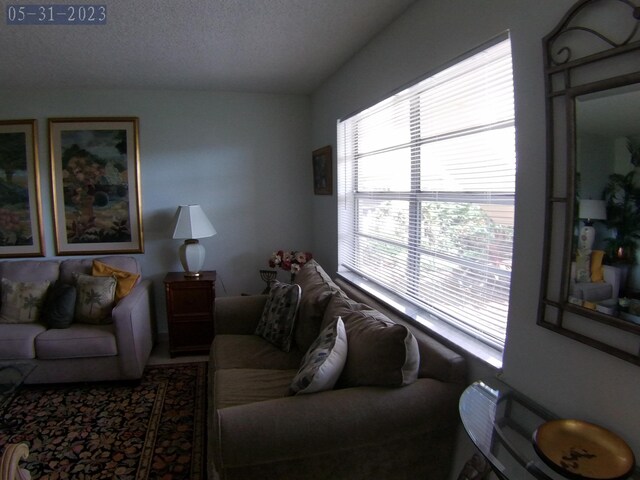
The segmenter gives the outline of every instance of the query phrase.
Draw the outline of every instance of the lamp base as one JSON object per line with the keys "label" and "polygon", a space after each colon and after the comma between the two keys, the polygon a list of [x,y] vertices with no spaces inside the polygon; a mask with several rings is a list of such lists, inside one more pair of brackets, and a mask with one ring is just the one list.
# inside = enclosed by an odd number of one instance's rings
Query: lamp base
{"label": "lamp base", "polygon": [[204,264],[205,252],[204,248],[197,239],[188,239],[179,247],[179,255],[181,263],[185,272],[184,277],[199,277]]}
{"label": "lamp base", "polygon": [[592,250],[595,238],[595,228],[589,225],[585,225],[580,231],[579,242],[579,248],[586,250]]}

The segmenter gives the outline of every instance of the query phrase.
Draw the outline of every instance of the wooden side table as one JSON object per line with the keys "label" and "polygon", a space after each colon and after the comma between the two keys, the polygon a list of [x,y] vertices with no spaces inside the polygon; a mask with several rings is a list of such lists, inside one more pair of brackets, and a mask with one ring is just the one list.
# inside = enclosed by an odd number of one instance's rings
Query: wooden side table
{"label": "wooden side table", "polygon": [[170,351],[170,357],[182,354],[205,354],[209,352],[214,335],[213,315],[214,311],[216,271],[203,271],[199,277],[185,277],[183,272],[169,272],[164,279],[166,296]]}

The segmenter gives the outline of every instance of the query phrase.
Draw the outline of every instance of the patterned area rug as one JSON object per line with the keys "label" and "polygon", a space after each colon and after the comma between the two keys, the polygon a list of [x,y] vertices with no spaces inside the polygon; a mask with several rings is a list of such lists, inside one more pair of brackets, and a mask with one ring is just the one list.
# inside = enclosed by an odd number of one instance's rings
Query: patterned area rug
{"label": "patterned area rug", "polygon": [[26,386],[20,390],[2,418],[6,422],[16,422],[14,427],[0,433],[0,451],[8,443],[28,442],[30,451],[29,458],[20,465],[29,470],[33,479],[71,479],[86,480],[103,479],[138,480],[151,479],[174,480],[180,479],[201,480],[206,478],[205,460],[206,404],[206,362],[148,366],[141,382],[137,385],[113,383],[43,386]]}

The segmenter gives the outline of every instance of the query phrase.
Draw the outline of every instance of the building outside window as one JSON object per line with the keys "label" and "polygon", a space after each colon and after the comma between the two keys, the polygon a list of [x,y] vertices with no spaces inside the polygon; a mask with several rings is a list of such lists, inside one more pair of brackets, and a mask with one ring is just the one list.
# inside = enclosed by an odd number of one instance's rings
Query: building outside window
{"label": "building outside window", "polygon": [[338,201],[339,269],[365,278],[398,297],[500,352],[505,341],[511,277],[516,165],[512,62],[509,37],[505,34],[437,72],[366,109],[338,122]]}

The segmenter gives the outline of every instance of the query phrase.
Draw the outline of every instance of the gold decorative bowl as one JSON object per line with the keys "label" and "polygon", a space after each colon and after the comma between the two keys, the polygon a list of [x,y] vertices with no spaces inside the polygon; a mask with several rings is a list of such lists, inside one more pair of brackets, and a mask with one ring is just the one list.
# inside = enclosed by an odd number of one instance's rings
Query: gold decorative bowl
{"label": "gold decorative bowl", "polygon": [[635,468],[635,461],[634,454],[626,443],[619,437],[605,428],[584,421],[568,419],[549,421],[539,427],[533,434],[533,445],[536,452],[546,464],[559,473],[571,479],[606,480],[621,480],[627,478]]}

